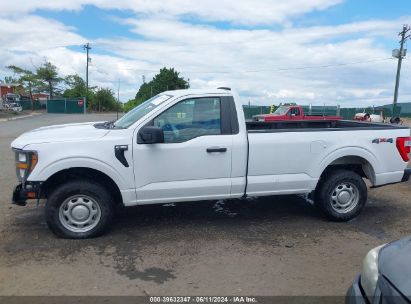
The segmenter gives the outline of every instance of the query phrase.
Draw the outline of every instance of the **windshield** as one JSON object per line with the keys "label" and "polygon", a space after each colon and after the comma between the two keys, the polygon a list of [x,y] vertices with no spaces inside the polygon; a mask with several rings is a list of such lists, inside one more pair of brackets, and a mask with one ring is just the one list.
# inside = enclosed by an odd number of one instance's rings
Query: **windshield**
{"label": "windshield", "polygon": [[272,114],[277,115],[282,115],[286,114],[289,108],[286,106],[281,106]]}
{"label": "windshield", "polygon": [[115,128],[127,128],[133,124],[141,118],[156,108],[162,103],[167,100],[173,96],[161,94],[153,97],[142,103],[126,114],[121,118],[114,123]]}

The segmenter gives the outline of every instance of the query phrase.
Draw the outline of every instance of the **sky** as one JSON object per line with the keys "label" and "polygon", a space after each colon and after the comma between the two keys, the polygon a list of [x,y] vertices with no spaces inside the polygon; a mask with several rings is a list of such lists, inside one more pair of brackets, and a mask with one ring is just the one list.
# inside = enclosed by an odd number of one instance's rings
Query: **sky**
{"label": "sky", "polygon": [[[397,62],[391,55],[392,49],[399,48],[399,34],[404,24],[411,24],[411,0],[390,1],[384,0],[218,0],[53,0],[15,0],[3,2],[0,8],[0,78],[12,74],[5,67],[12,64],[33,70],[47,60],[56,65],[62,77],[76,73],[85,78],[86,57],[83,45],[89,41],[91,62],[89,73],[89,86],[109,87],[116,91],[120,86],[120,99],[123,103],[134,97],[145,76],[147,82],[163,67],[174,68],[185,78],[189,80],[191,88],[215,88],[221,86],[231,87],[239,93],[244,104],[267,105],[289,102],[318,105],[367,106],[392,103]],[[404,59],[398,102],[411,102],[411,62]]]}

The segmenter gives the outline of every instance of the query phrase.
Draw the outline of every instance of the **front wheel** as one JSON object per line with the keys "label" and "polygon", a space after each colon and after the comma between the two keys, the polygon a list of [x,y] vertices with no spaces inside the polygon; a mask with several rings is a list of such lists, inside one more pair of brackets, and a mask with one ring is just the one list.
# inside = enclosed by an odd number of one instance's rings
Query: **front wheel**
{"label": "front wheel", "polygon": [[314,200],[315,206],[327,217],[331,220],[340,222],[344,221],[348,221],[359,215],[365,205],[367,198],[367,187],[361,176],[352,171],[340,169],[327,173],[321,179],[315,191]]}
{"label": "front wheel", "polygon": [[50,229],[58,236],[65,238],[81,239],[95,237],[101,235],[108,227],[112,217],[113,211],[111,194],[102,186],[94,182],[86,180],[78,180],[68,182],[58,187],[49,195],[45,209],[47,223]]}

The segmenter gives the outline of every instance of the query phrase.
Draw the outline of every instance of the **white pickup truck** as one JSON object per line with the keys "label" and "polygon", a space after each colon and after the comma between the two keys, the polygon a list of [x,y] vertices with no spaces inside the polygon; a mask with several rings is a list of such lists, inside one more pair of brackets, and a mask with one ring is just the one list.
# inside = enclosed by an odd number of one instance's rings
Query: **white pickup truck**
{"label": "white pickup truck", "polygon": [[227,88],[212,90],[180,90],[164,92],[139,105],[115,122],[69,124],[38,128],[20,136],[11,143],[16,159],[16,169],[19,182],[13,193],[13,203],[25,206],[27,199],[47,199],[45,210],[46,221],[53,232],[62,237],[73,238],[86,238],[102,234],[108,227],[116,205],[132,206],[146,204],[240,198],[247,196],[261,196],[311,193],[315,206],[333,221],[348,221],[359,214],[367,201],[367,187],[363,179],[368,179],[373,187],[409,180],[410,171],[407,167],[411,144],[410,131],[408,127],[354,121],[330,120],[255,122],[246,122],[238,96]]}

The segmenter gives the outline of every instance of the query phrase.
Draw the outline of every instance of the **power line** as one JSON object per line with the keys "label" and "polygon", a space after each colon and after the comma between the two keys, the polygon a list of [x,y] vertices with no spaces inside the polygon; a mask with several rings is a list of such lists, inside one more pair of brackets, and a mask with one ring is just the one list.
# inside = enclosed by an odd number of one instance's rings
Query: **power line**
{"label": "power line", "polygon": [[382,58],[378,59],[373,59],[362,61],[344,63],[334,64],[315,66],[309,66],[290,68],[266,69],[254,70],[244,71],[247,73],[253,73],[267,71],[279,71],[300,70],[313,69],[324,68],[339,67],[344,66],[355,65],[367,63],[376,62],[381,61],[392,60],[392,58]]}
{"label": "power line", "polygon": [[[285,71],[296,70],[317,69],[326,68],[339,67],[369,63],[391,60],[393,59],[390,57],[388,58],[381,58],[351,62],[325,65],[313,66],[306,66],[286,68],[269,68],[253,70],[233,71],[186,71],[182,70],[181,73],[202,74],[219,74],[242,73],[254,73],[270,71]],[[136,68],[114,67],[110,69],[122,70],[126,70],[146,72],[158,72],[159,70],[144,69]]]}
{"label": "power line", "polygon": [[[357,97],[349,98],[349,97],[342,99],[337,100],[337,102],[340,101],[357,100],[382,100],[386,99],[389,100],[391,96],[378,96],[376,97]],[[402,96],[410,97],[411,99],[411,94],[406,94]]]}

